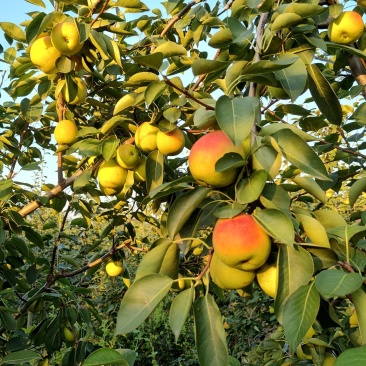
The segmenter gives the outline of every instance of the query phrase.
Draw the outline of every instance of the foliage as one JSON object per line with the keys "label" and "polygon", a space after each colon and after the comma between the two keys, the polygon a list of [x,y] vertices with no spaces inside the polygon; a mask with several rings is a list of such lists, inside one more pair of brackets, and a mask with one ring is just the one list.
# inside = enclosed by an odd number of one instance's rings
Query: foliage
{"label": "foliage", "polygon": [[[0,22],[7,44],[2,47],[2,62],[7,65],[8,85],[3,80],[0,113],[0,296],[0,343],[3,365],[93,365],[112,364],[131,365],[142,361],[141,353],[151,352],[151,363],[194,364],[217,366],[256,362],[268,365],[322,364],[327,352],[339,356],[335,365],[345,365],[364,353],[366,340],[365,243],[366,217],[364,213],[365,175],[364,133],[365,119],[365,32],[355,44],[345,45],[330,42],[327,32],[328,21],[350,7],[363,16],[366,8],[353,3],[248,1],[167,1],[151,5],[138,0],[48,0],[26,0],[36,7],[21,24]],[[270,300],[253,287],[230,292],[220,289],[211,281],[209,268],[213,252],[212,233],[217,218],[231,218],[242,212],[250,213],[272,239],[270,261],[277,263],[279,281],[273,308],[275,318],[264,316],[246,339],[254,349],[247,354],[225,326],[225,318],[230,319],[232,301],[246,308],[235,312],[234,330],[251,323],[248,308],[265,310]],[[223,130],[237,146],[242,143],[246,154],[225,154],[216,162],[215,171],[239,170],[236,182],[224,188],[200,186],[190,174],[186,159],[194,142],[214,128]],[[139,135],[140,168],[128,169],[112,187],[98,183],[98,169],[104,161],[113,161],[120,144],[135,144],[136,130],[146,122],[165,132],[180,128],[185,135],[185,150],[177,156],[165,156],[152,142],[143,146],[143,136]],[[54,61],[57,73],[44,74],[30,59],[30,50],[37,37],[49,36],[53,27],[60,22],[72,22],[82,45],[75,54],[63,54]],[[178,343],[183,335],[186,359],[170,350],[173,359],[160,361],[144,333],[167,334],[167,319],[160,330],[154,319],[165,313],[173,333],[160,342]],[[58,146],[53,135],[58,121],[73,120],[78,127],[77,142]],[[106,287],[100,269],[110,258],[123,261],[124,270],[115,287]],[[57,155],[57,174],[44,181],[44,155]],[[41,172],[34,189],[28,172]],[[348,321],[355,311],[359,324],[353,327]],[[263,341],[258,347],[254,339]]]}

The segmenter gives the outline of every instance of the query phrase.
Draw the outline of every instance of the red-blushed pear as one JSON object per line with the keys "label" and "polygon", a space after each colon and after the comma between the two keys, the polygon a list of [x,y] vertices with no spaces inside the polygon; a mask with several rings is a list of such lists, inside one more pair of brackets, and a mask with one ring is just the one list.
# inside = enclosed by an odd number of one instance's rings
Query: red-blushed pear
{"label": "red-blushed pear", "polygon": [[118,193],[122,190],[124,185],[126,181],[127,174],[127,170],[121,167],[114,159],[107,160],[109,161],[104,161],[101,165],[98,170],[97,176],[99,183],[103,190],[107,195],[112,195]]}
{"label": "red-blushed pear", "polygon": [[237,153],[244,157],[244,149],[242,144],[235,146],[228,136],[222,130],[217,130],[208,133],[196,141],[192,147],[188,159],[189,167],[191,174],[196,181],[203,186],[218,187],[224,187],[230,185],[236,180],[239,170],[236,168],[229,169],[223,172],[216,171],[215,166],[218,160],[228,153]]}
{"label": "red-blushed pear", "polygon": [[341,13],[338,17],[334,19],[329,23],[328,30],[328,36],[331,41],[335,43],[344,44],[349,44],[357,41],[360,37],[364,31],[364,23],[361,15],[354,11],[346,11]]}
{"label": "red-blushed pear", "polygon": [[77,137],[78,129],[74,121],[68,120],[60,120],[54,130],[54,137],[56,141],[59,145],[67,145],[71,144],[76,141]]}
{"label": "red-blushed pear", "polygon": [[213,232],[213,247],[219,259],[228,266],[243,270],[254,270],[262,266],[268,258],[271,250],[271,240],[269,236],[259,224],[254,219],[251,215],[242,213],[232,218],[221,218],[216,223]]}
{"label": "red-blushed pear", "polygon": [[181,153],[185,145],[185,138],[183,132],[178,128],[174,128],[173,130],[168,132],[164,132],[160,130],[157,134],[157,148],[161,154],[171,156]]}
{"label": "red-blushed pear", "polygon": [[143,122],[138,128],[135,133],[135,143],[138,148],[143,151],[149,153],[157,149],[157,134],[159,131],[158,127],[157,127],[153,125],[148,122]]}
{"label": "red-blushed pear", "polygon": [[77,25],[73,22],[69,22],[65,21],[57,24],[53,27],[51,33],[51,37],[52,43],[57,50],[63,55],[70,56],[74,55],[80,51],[84,44],[81,42]]}
{"label": "red-blushed pear", "polygon": [[56,66],[56,62],[59,57],[61,57],[61,53],[54,47],[51,41],[51,36],[46,36],[36,39],[30,47],[30,59],[40,70],[46,74],[53,74],[58,72]]}
{"label": "red-blushed pear", "polygon": [[216,285],[223,289],[227,290],[231,290],[242,289],[250,285],[253,281],[255,277],[255,271],[246,271],[238,269],[228,266],[218,258],[216,252],[214,252],[211,260],[210,267],[210,274],[213,281]]}

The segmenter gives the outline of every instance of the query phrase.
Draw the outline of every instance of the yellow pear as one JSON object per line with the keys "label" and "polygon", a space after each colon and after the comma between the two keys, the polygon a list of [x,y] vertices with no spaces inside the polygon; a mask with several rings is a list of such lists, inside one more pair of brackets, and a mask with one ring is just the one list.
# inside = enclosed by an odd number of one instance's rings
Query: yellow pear
{"label": "yellow pear", "polygon": [[170,156],[179,154],[183,149],[185,145],[185,138],[183,132],[178,128],[174,128],[173,130],[168,132],[164,132],[160,130],[157,134],[157,147],[160,153]]}
{"label": "yellow pear", "polygon": [[123,271],[123,265],[122,261],[116,261],[110,260],[106,265],[106,272],[110,277],[114,277],[120,275]]}
{"label": "yellow pear", "polygon": [[231,267],[227,265],[219,259],[219,258],[214,251],[211,261],[210,266],[210,274],[214,283],[218,286],[223,289],[229,290],[242,289],[248,286],[252,283],[255,278],[255,271],[250,270],[246,271]]}
{"label": "yellow pear", "polygon": [[71,144],[76,141],[77,137],[78,129],[76,125],[73,121],[69,120],[61,120],[57,125],[55,128],[54,132],[54,136],[56,141],[59,145],[67,145]]}
{"label": "yellow pear", "polygon": [[79,32],[76,24],[72,22],[63,22],[56,24],[53,28],[51,32],[51,38],[53,46],[63,55],[70,56],[74,55],[80,51],[84,44],[80,42]]}
{"label": "yellow pear", "polygon": [[145,122],[140,125],[136,131],[135,136],[135,143],[138,148],[143,151],[148,153],[153,151],[157,149],[157,134],[160,130],[155,126],[153,125],[148,122]]}
{"label": "yellow pear", "polygon": [[100,186],[101,186],[107,195],[118,193],[120,191],[121,191],[126,181],[127,174],[127,170],[121,167],[114,159],[112,159],[103,162],[99,168],[97,176],[99,181]]}
{"label": "yellow pear", "polygon": [[360,37],[364,31],[364,23],[361,15],[355,11],[344,11],[336,18],[331,21],[328,27],[328,36],[331,41],[335,43],[344,44],[349,44],[357,41]]}
{"label": "yellow pear", "polygon": [[258,284],[263,291],[264,292],[271,298],[275,298],[277,290],[278,277],[278,273],[277,268],[275,264],[270,265],[266,263],[258,269],[256,275],[257,280]]}
{"label": "yellow pear", "polygon": [[31,46],[30,51],[30,59],[40,70],[46,74],[53,74],[58,72],[56,66],[56,62],[59,57],[61,57],[61,54],[52,44],[50,35],[36,39]]}

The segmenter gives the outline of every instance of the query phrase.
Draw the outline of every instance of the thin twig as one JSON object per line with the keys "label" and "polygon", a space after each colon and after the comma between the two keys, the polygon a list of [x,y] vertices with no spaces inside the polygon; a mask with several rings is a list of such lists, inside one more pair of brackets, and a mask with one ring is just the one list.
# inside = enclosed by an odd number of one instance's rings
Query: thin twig
{"label": "thin twig", "polygon": [[167,25],[163,30],[160,35],[161,38],[163,38],[168,31],[172,28],[174,24],[186,14],[194,5],[206,0],[194,0],[188,4],[176,15],[171,19]]}
{"label": "thin twig", "polygon": [[[108,4],[108,0],[105,0],[105,1],[101,10],[93,21],[91,22],[90,27],[92,28],[93,26],[102,14],[105,12],[107,4]],[[97,5],[98,4],[96,4],[91,11],[94,11]]]}
{"label": "thin twig", "polygon": [[180,88],[174,84],[164,75],[163,76],[164,82],[168,85],[172,87],[185,95],[189,98],[193,100],[197,103],[203,106],[207,110],[215,110],[215,108],[209,105],[194,97],[186,90],[184,90]]}

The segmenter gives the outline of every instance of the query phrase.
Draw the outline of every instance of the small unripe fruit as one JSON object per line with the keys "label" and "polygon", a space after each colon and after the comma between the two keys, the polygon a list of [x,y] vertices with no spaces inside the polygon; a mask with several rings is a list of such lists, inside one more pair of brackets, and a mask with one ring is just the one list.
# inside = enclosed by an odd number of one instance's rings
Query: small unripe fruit
{"label": "small unripe fruit", "polygon": [[111,277],[114,277],[120,275],[123,271],[123,265],[122,261],[111,261],[106,264],[106,270],[107,274]]}
{"label": "small unripe fruit", "polygon": [[139,151],[135,145],[129,144],[123,144],[117,149],[116,158],[117,163],[122,167],[126,169],[132,169],[138,164],[140,160]]}

